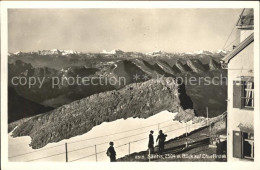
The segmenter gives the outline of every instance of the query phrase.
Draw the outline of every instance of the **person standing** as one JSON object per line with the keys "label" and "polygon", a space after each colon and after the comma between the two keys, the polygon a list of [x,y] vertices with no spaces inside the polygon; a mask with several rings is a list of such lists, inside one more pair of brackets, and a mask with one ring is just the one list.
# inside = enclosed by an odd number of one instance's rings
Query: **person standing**
{"label": "person standing", "polygon": [[110,162],[116,162],[116,153],[113,146],[115,144],[112,142],[109,143],[110,146],[107,151],[106,153],[108,157],[109,155],[110,158]]}
{"label": "person standing", "polygon": [[158,138],[157,136],[156,143],[159,139],[159,152],[162,152],[164,149],[164,143],[166,139],[167,135],[165,135],[162,131],[161,129],[159,132]]}
{"label": "person standing", "polygon": [[150,153],[153,153],[154,151],[154,140],[153,135],[154,131],[151,130],[149,136],[148,148],[150,151]]}

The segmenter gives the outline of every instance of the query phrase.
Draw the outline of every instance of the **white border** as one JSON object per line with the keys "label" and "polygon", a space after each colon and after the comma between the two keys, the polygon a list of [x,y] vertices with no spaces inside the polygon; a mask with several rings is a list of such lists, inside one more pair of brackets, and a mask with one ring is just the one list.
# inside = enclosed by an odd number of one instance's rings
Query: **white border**
{"label": "white border", "polygon": [[65,1],[27,2],[15,1],[9,2],[1,2],[1,56],[1,125],[1,165],[4,170],[9,169],[47,169],[102,169],[100,168],[109,169],[147,169],[145,168],[154,169],[167,169],[172,168],[174,169],[179,168],[184,169],[231,169],[260,169],[260,165],[259,158],[260,160],[259,132],[260,128],[259,123],[260,119],[259,112],[259,95],[255,96],[256,100],[255,117],[255,162],[230,162],[226,163],[210,162],[206,163],[196,162],[188,162],[190,163],[181,162],[139,163],[134,162],[134,163],[89,163],[62,163],[46,162],[42,163],[12,162],[8,162],[8,146],[7,123],[7,58],[8,48],[7,46],[8,42],[7,13],[7,9],[12,8],[254,8],[255,16],[255,46],[254,50],[255,58],[254,57],[255,65],[255,81],[258,85],[255,89],[256,94],[259,94],[259,19],[259,2],[246,1],[234,2],[235,1],[225,2],[218,1],[210,2],[195,2],[191,1],[187,2],[181,1],[177,2],[161,1],[109,1],[92,1],[87,2],[77,1],[73,2],[69,1]]}
{"label": "white border", "polygon": [[6,2],[8,1],[4,1],[0,3],[3,5],[3,8],[252,8],[257,7],[258,3],[253,1],[225,1],[227,2],[219,1],[213,1],[215,2],[207,1],[192,2],[190,1],[171,2],[167,1],[86,1],[51,1],[47,2],[39,1],[14,1]]}

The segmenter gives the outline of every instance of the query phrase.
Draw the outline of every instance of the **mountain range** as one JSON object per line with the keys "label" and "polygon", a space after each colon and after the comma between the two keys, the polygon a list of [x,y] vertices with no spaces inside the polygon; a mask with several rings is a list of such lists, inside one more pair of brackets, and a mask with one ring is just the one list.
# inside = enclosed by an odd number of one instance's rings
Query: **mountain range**
{"label": "mountain range", "polygon": [[[206,106],[210,110],[209,117],[214,117],[219,115],[226,110],[226,101],[227,87],[225,84],[204,86],[200,84],[190,84],[186,82],[180,82],[180,78],[183,80],[192,77],[198,78],[203,77],[226,76],[226,70],[222,70],[219,62],[221,55],[217,54],[211,55],[207,52],[202,52],[196,55],[182,54],[169,54],[162,52],[158,52],[154,55],[139,53],[131,53],[119,51],[112,54],[106,54],[102,53],[90,54],[75,53],[66,55],[30,53],[11,54],[9,57],[8,72],[8,84],[9,88],[8,97],[8,112],[9,132],[18,125],[13,134],[15,136],[22,136],[27,135],[31,136],[32,140],[31,146],[34,148],[40,148],[51,142],[55,142],[78,135],[85,133],[93,127],[103,122],[116,120],[120,118],[137,117],[148,117],[162,110],[167,110],[176,111],[180,108],[193,110],[196,116],[202,116],[206,117]],[[95,81],[94,82],[98,84],[78,85],[70,85],[65,82],[52,88],[52,77],[66,80],[75,76],[85,77],[96,80],[101,77],[117,80],[115,84],[105,84],[105,79],[101,79],[102,85]],[[29,77],[46,78],[40,89],[38,81],[34,86],[30,87],[23,85],[14,85],[11,80],[15,77],[24,77],[28,79]],[[178,84],[171,84],[167,78],[178,80]],[[122,82],[121,77],[125,80]]]}
{"label": "mountain range", "polygon": [[[51,68],[46,66],[42,67],[36,67],[29,63],[19,60],[9,61],[8,69],[9,77],[9,87],[12,87],[18,95],[26,99],[34,102],[46,107],[55,108],[89,96],[94,94],[114,90],[118,90],[129,84],[143,82],[163,75],[167,77],[179,77],[184,78],[188,76],[213,76],[227,73],[223,70],[221,70],[218,60],[213,56],[201,56],[193,57],[189,58],[175,59],[175,64],[172,60],[173,65],[169,64],[168,59],[143,59],[139,58],[127,59],[109,59],[92,62],[92,64],[84,66],[72,63],[68,66],[61,67],[60,65],[55,68]],[[205,88],[210,88],[210,86],[202,88],[200,85],[191,86],[187,89],[188,85],[186,85],[187,94],[191,97],[195,110],[201,110],[198,114],[205,115],[204,109],[209,105],[213,105],[216,115],[225,109],[225,104],[221,104],[222,100],[226,98],[225,93],[225,87],[221,86],[211,87],[211,91],[220,91],[222,95],[216,96],[199,95],[204,92]],[[118,81],[120,77],[125,77],[125,82],[117,83],[118,84],[94,85],[90,84],[86,86],[70,85],[66,84],[66,82],[52,88],[52,77],[65,78],[77,76],[84,77],[95,78],[102,77],[113,78]],[[11,79],[16,76],[31,77],[44,77],[45,81],[40,89],[38,84],[30,88],[26,86],[12,86]],[[27,60],[27,57],[19,57],[19,59]],[[135,80],[133,76],[137,74],[139,78]],[[216,105],[220,108],[214,107],[215,103],[220,103]],[[38,58],[38,56],[30,56],[33,58]],[[204,100],[204,98],[211,98],[210,100]],[[206,101],[214,101],[213,103],[205,102]],[[32,61],[36,61],[36,59],[31,59]],[[76,55],[80,57],[80,53]],[[10,120],[16,120],[11,118],[10,118]],[[10,99],[9,102],[13,102]],[[98,53],[96,57],[98,58]]]}
{"label": "mountain range", "polygon": [[27,63],[31,63],[35,67],[46,67],[58,69],[62,69],[62,67],[68,67],[72,65],[75,66],[86,66],[91,67],[97,63],[104,61],[118,60],[127,59],[136,59],[134,58],[143,59],[148,61],[159,60],[165,60],[171,65],[175,64],[177,60],[181,60],[194,59],[201,58],[202,63],[207,62],[209,58],[214,58],[214,60],[219,61],[227,51],[219,50],[215,52],[203,51],[204,50],[199,51],[184,53],[170,53],[159,51],[151,52],[147,53],[133,52],[125,52],[119,49],[110,51],[103,50],[102,52],[98,53],[86,53],[69,50],[62,50],[54,49],[52,50],[44,50],[36,52],[23,52],[9,53],[9,62],[11,63],[17,60],[21,60]]}

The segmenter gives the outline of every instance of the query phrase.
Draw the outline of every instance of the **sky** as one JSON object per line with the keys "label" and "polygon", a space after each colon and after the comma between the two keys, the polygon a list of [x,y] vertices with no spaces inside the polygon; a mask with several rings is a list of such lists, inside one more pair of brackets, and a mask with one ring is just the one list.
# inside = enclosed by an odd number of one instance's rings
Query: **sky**
{"label": "sky", "polygon": [[[238,19],[242,9],[135,9],[130,9],[8,9],[8,47],[9,52],[25,51],[23,52],[53,49],[58,49],[73,50],[83,52],[99,52],[103,50],[110,51],[114,49],[120,49],[124,51],[147,52],[155,51],[176,52],[187,52],[201,50],[215,51],[219,49],[222,49],[227,39]],[[237,31],[235,29],[226,45],[236,39]]]}

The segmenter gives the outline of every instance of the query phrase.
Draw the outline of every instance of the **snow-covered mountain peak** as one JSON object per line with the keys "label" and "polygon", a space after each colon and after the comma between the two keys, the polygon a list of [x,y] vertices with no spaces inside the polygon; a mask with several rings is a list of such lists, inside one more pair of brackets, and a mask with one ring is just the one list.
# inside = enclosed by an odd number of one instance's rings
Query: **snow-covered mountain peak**
{"label": "snow-covered mountain peak", "polygon": [[110,51],[102,50],[103,51],[99,53],[106,54],[114,54],[123,53],[123,51],[119,49],[115,49]]}
{"label": "snow-covered mountain peak", "polygon": [[58,55],[62,55],[75,54],[79,54],[79,52],[71,50],[62,50],[56,49],[52,49],[50,50],[43,50],[39,51],[39,54],[42,55],[54,55],[52,54]]}
{"label": "snow-covered mountain peak", "polygon": [[160,50],[157,51],[149,52],[146,53],[146,55],[158,55],[166,53]]}
{"label": "snow-covered mountain peak", "polygon": [[22,53],[21,51],[18,51],[12,54],[17,55],[18,55]]}
{"label": "snow-covered mountain peak", "polygon": [[220,49],[215,52],[217,53],[222,53],[226,54],[228,52],[222,49]]}
{"label": "snow-covered mountain peak", "polygon": [[185,52],[185,54],[192,55],[197,55],[202,54],[209,55],[214,54],[212,52],[204,50],[199,50],[197,51],[189,52]]}

